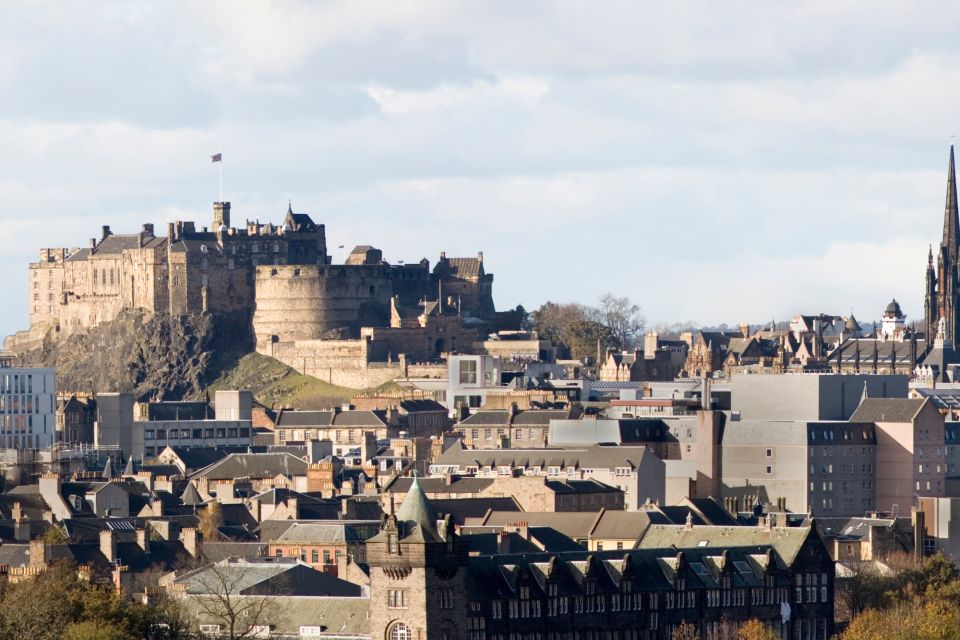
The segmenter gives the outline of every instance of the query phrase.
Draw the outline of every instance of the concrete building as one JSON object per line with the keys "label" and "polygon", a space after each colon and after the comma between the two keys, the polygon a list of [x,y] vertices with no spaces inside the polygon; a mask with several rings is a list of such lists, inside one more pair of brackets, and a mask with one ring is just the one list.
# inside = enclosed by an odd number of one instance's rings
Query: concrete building
{"label": "concrete building", "polygon": [[721,447],[722,485],[720,496],[731,511],[749,510],[756,504],[773,505],[776,509],[821,516],[854,516],[876,508],[875,498],[877,487],[877,438],[875,425],[870,422],[743,421],[728,423],[724,429]]}
{"label": "concrete building", "polygon": [[0,356],[0,448],[21,449],[43,449],[52,445],[56,432],[56,405],[55,370],[50,368],[35,368],[15,367],[11,358]]}
{"label": "concrete building", "polygon": [[866,398],[850,420],[862,422],[873,422],[876,426],[876,453],[877,485],[875,509],[896,515],[908,514],[917,497],[946,497],[946,455],[944,418],[929,399],[894,399]]}
{"label": "concrete building", "polygon": [[215,395],[215,411],[213,419],[196,419],[134,420],[134,397],[128,393],[105,393],[97,396],[97,419],[94,430],[96,447],[116,446],[127,456],[142,460],[146,457],[154,457],[168,447],[186,447],[246,446],[250,444],[252,435],[252,395],[247,391],[217,391]]}
{"label": "concrete building", "polygon": [[859,375],[810,373],[806,374],[766,375],[746,375],[734,376],[731,382],[732,390],[731,409],[743,420],[791,420],[798,421],[849,420],[860,404],[865,388],[869,398],[906,398],[908,393],[908,379],[906,375],[863,374]]}

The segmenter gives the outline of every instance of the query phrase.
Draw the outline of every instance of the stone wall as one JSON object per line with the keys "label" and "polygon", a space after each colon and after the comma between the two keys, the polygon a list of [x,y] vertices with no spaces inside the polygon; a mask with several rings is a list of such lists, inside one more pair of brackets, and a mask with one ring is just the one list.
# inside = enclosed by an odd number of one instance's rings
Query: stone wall
{"label": "stone wall", "polygon": [[282,342],[319,339],[333,330],[342,329],[357,335],[362,325],[388,325],[391,291],[388,267],[363,265],[349,266],[310,265],[298,266],[260,266],[256,270],[256,307],[253,322],[257,343],[263,344],[272,340]]}

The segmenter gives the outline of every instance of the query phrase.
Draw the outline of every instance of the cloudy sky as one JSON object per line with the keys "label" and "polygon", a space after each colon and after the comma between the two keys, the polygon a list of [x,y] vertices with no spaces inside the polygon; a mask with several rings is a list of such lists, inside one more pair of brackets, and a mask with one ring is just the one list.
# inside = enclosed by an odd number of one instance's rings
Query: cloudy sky
{"label": "cloudy sky", "polygon": [[222,150],[226,198],[233,202],[234,219],[281,220],[288,201],[326,225],[329,246],[373,243],[391,261],[484,253],[499,307],[535,307],[546,300],[590,302],[607,289],[634,298],[651,321],[760,322],[804,312],[855,313],[862,320],[875,319],[892,296],[902,301],[909,320],[921,317],[926,245],[940,236],[948,146],[960,127],[960,55],[957,14],[948,3],[818,2],[719,3],[386,1],[382,2],[138,2],[54,3],[5,1],[0,7],[0,258],[7,303],[0,334],[26,327],[26,266],[42,246],[81,246],[106,223],[120,233],[181,218],[209,222],[218,179],[208,155]]}

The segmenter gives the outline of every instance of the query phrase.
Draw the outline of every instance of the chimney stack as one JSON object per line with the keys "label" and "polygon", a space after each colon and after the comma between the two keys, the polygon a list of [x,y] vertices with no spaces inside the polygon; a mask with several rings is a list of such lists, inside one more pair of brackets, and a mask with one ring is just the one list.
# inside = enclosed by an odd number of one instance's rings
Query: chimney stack
{"label": "chimney stack", "polygon": [[102,228],[102,239],[105,239],[111,235],[112,233],[109,225],[103,225]]}
{"label": "chimney stack", "polygon": [[100,550],[109,562],[115,562],[117,559],[117,542],[115,534],[113,530],[101,530],[99,535],[100,541]]}
{"label": "chimney stack", "polygon": [[136,529],[136,540],[137,544],[146,554],[150,554],[150,537],[148,527],[150,525],[144,525],[144,529]]}
{"label": "chimney stack", "polygon": [[184,528],[181,532],[181,536],[183,545],[188,554],[194,558],[199,558],[202,551],[202,541],[196,528]]}

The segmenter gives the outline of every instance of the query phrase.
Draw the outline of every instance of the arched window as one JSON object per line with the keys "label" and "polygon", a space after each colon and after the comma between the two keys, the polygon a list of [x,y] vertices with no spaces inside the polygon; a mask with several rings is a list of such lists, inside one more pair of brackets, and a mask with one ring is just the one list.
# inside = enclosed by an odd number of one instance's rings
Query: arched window
{"label": "arched window", "polygon": [[387,640],[413,640],[413,635],[411,630],[408,626],[401,622],[397,622],[392,625],[389,630],[387,636]]}

